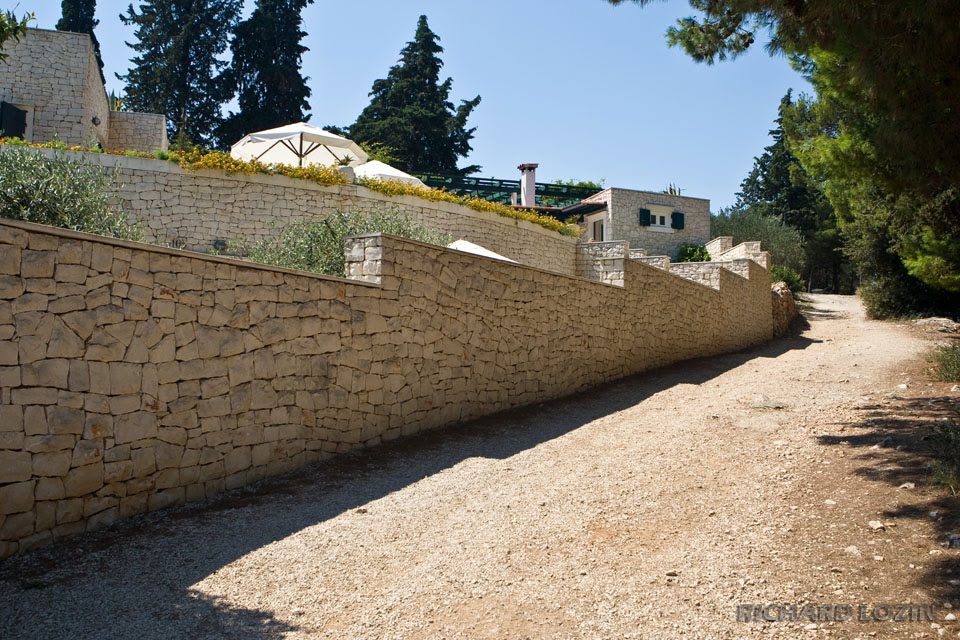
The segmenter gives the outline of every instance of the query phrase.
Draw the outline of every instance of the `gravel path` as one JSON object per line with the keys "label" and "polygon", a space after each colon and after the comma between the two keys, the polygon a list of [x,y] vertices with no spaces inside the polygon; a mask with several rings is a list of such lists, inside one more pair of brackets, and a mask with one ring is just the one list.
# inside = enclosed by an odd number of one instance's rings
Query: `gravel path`
{"label": "gravel path", "polygon": [[[199,505],[134,519],[120,527],[0,563],[0,638],[673,638],[797,637],[803,626],[736,623],[735,606],[743,602],[796,602],[824,583],[820,533],[829,523],[806,526],[796,522],[825,486],[809,484],[839,449],[828,450],[815,438],[844,418],[868,395],[890,390],[890,368],[921,353],[925,343],[896,325],[865,321],[856,298],[814,295],[806,332],[748,352],[675,366],[566,399],[390,445]],[[878,629],[822,626],[819,631],[846,638]]]}

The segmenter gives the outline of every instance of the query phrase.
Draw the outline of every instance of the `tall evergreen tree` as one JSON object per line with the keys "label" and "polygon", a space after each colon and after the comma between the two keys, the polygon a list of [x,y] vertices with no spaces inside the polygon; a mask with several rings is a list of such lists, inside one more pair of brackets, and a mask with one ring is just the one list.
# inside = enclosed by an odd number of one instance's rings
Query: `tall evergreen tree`
{"label": "tall evergreen tree", "polygon": [[219,129],[217,136],[221,146],[229,146],[248,133],[306,120],[305,114],[310,108],[307,99],[311,93],[301,72],[301,56],[309,50],[300,43],[306,33],[301,30],[302,11],[311,0],[258,0],[252,15],[238,25],[231,44],[232,62],[224,77],[238,98],[239,112],[231,114]]}
{"label": "tall evergreen tree", "polygon": [[130,110],[160,113],[167,115],[169,136],[174,140],[187,140],[202,144],[211,144],[215,130],[222,120],[220,110],[223,103],[229,99],[231,92],[221,73],[227,64],[217,57],[226,50],[229,34],[236,25],[242,0],[144,0],[138,13],[130,4],[126,13],[120,16],[124,24],[135,26],[136,43],[129,45],[138,53],[128,74],[117,77],[127,82],[125,104]]}
{"label": "tall evergreen tree", "polygon": [[773,141],[755,161],[754,166],[742,184],[734,207],[739,210],[751,210],[763,215],[777,218],[783,224],[798,230],[803,239],[806,269],[804,275],[812,288],[830,288],[835,291],[845,289],[841,280],[847,270],[835,212],[820,186],[808,174],[790,148],[784,126],[785,118],[797,118],[790,92],[781,99],[775,128],[769,132]]}
{"label": "tall evergreen tree", "polygon": [[372,100],[349,129],[350,137],[359,142],[380,144],[390,148],[399,161],[398,168],[410,172],[429,172],[470,174],[479,170],[479,166],[457,167],[458,158],[469,154],[475,128],[466,128],[466,122],[473,109],[480,103],[480,96],[462,102],[457,108],[448,100],[453,80],[448,78],[440,84],[439,75],[443,63],[438,55],[443,51],[437,35],[430,30],[426,16],[420,16],[414,39],[402,49],[399,62],[389,70],[386,78],[375,80],[370,94]]}
{"label": "tall evergreen tree", "polygon": [[96,0],[62,0],[62,16],[56,25],[56,30],[90,34],[102,81],[105,81],[103,70],[104,65],[102,60],[99,43],[94,30],[99,23],[95,18]]}

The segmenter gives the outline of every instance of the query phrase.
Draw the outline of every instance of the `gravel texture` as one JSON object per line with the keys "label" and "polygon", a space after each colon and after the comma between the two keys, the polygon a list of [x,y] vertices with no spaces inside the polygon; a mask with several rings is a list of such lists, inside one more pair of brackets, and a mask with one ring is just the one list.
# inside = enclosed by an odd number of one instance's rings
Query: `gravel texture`
{"label": "gravel texture", "polygon": [[[805,332],[746,352],[670,367],[572,397],[380,447],[197,505],[136,518],[115,528],[0,563],[0,638],[723,638],[784,637],[934,637],[957,629],[922,625],[863,624],[737,623],[735,615],[739,603],[884,601],[864,598],[928,600],[933,597],[905,568],[910,553],[922,559],[937,548],[934,529],[919,520],[878,530],[868,526],[885,504],[904,491],[858,472],[866,463],[850,450],[858,411],[875,397],[891,403],[899,364],[920,355],[926,343],[902,326],[865,321],[856,298],[813,295]],[[904,568],[883,574],[881,585],[870,571],[888,537],[883,555],[904,560]]]}

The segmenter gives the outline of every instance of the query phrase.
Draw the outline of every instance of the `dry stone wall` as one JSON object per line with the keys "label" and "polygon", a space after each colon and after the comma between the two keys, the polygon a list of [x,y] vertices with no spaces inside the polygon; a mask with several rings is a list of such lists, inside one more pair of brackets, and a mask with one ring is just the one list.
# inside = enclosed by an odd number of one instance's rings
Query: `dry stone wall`
{"label": "dry stone wall", "polygon": [[216,242],[241,239],[253,243],[272,237],[285,225],[330,214],[337,210],[367,213],[382,210],[400,210],[424,225],[458,239],[465,239],[523,264],[571,275],[576,273],[576,239],[525,221],[473,210],[461,205],[443,202],[431,202],[412,196],[390,197],[356,185],[321,186],[307,181],[267,175],[231,175],[221,171],[188,172],[170,162],[83,152],[77,155],[114,171],[120,188],[118,205],[133,219],[142,223],[148,241],[208,252]]}
{"label": "dry stone wall", "polygon": [[[3,45],[4,52],[10,55],[6,63],[0,65],[0,100],[15,104],[32,111],[34,141],[61,140],[67,144],[88,146],[99,143],[105,146],[108,136],[107,101],[99,75],[89,35],[36,29],[29,29],[19,42],[9,41]],[[99,90],[98,94],[90,89],[91,80]],[[93,116],[99,117],[100,125],[94,125]]]}
{"label": "dry stone wall", "polygon": [[32,142],[63,141],[67,146],[97,146],[105,148],[151,152],[157,148],[167,149],[165,117],[161,115],[111,111],[109,105],[90,37],[86,34],[30,28],[19,41],[7,40],[2,49],[9,57],[0,67],[0,99],[28,111],[28,126],[27,139]]}
{"label": "dry stone wall", "polygon": [[793,296],[791,291],[786,283],[781,281],[772,285],[771,295],[774,335],[778,337],[786,334],[797,317],[799,313]]}
{"label": "dry stone wall", "polygon": [[110,112],[110,123],[109,140],[106,147],[112,150],[138,150],[149,152],[159,149],[164,150],[168,149],[168,141],[166,133],[166,121],[165,116],[158,114],[118,111]]}
{"label": "dry stone wall", "polygon": [[669,265],[669,271],[673,274],[709,287],[716,288],[720,286],[720,273],[724,266],[717,262],[671,262]]}
{"label": "dry stone wall", "polygon": [[614,286],[386,236],[352,238],[345,250],[350,270],[368,281],[329,278],[4,220],[0,224],[0,555],[16,553],[135,514],[197,499],[351,449],[506,409],[549,399],[675,361],[743,348],[771,338],[769,273],[751,262],[747,279],[721,269],[718,291],[630,260],[623,261],[623,286]]}

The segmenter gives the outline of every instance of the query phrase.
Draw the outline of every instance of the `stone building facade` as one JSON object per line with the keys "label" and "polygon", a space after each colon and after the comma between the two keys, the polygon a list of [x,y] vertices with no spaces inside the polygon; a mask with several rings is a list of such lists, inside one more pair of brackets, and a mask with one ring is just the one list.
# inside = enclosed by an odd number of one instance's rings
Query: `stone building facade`
{"label": "stone building facade", "polygon": [[677,248],[682,244],[704,244],[710,240],[710,200],[668,194],[617,188],[610,188],[588,198],[584,202],[606,203],[606,208],[584,216],[585,232],[583,239],[587,241],[626,241],[636,250],[644,250],[648,256],[667,256],[673,259],[677,258]]}
{"label": "stone building facade", "polygon": [[29,28],[19,42],[7,41],[3,50],[9,56],[5,64],[0,64],[0,100],[23,113],[25,128],[23,137],[30,142],[62,141],[69,146],[99,146],[105,149],[151,151],[167,148],[165,116],[157,114],[141,114],[110,111],[91,41],[87,34]]}

